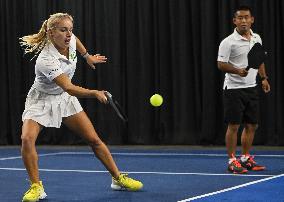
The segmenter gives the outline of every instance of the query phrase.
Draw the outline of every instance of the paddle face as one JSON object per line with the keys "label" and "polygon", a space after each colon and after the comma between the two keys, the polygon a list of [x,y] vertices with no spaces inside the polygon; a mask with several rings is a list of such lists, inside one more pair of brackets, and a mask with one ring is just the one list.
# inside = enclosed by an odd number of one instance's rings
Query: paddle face
{"label": "paddle face", "polygon": [[108,102],[109,105],[110,103],[110,106],[114,109],[116,113],[122,121],[126,123],[128,120],[127,116],[125,114],[122,109],[117,100],[115,100],[113,96],[108,92],[106,91],[105,95],[106,95]]}
{"label": "paddle face", "polygon": [[251,49],[248,54],[248,65],[246,69],[247,70],[249,70],[251,68],[255,69],[259,69],[260,65],[265,61],[266,57],[266,53],[264,49],[260,43],[256,43]]}

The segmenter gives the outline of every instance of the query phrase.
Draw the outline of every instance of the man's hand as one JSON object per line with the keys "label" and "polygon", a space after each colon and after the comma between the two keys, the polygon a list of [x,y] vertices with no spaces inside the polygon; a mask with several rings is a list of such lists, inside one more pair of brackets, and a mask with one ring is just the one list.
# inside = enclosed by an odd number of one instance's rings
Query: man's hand
{"label": "man's hand", "polygon": [[240,68],[242,69],[238,69],[238,73],[237,74],[242,77],[246,77],[248,73],[248,71],[244,68]]}
{"label": "man's hand", "polygon": [[265,93],[268,93],[270,90],[270,86],[267,79],[263,79],[265,80],[262,80],[262,88]]}

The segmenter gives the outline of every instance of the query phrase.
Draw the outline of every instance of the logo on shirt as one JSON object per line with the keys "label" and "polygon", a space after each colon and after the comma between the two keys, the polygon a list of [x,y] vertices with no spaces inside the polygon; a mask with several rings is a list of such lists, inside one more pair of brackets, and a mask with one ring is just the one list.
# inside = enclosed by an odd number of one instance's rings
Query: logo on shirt
{"label": "logo on shirt", "polygon": [[51,72],[47,73],[50,75],[59,70],[59,68],[55,68],[57,69],[52,69]]}
{"label": "logo on shirt", "polygon": [[75,60],[77,57],[75,50],[73,53],[72,51],[69,55],[69,58],[74,61],[75,61]]}

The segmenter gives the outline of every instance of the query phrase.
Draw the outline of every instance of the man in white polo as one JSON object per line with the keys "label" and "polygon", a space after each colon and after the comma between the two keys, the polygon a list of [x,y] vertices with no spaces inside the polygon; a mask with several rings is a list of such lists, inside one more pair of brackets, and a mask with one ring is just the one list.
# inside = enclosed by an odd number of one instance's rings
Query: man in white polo
{"label": "man in white polo", "polygon": [[[257,164],[249,152],[251,148],[258,121],[258,98],[256,78],[257,74],[259,74],[261,79],[262,88],[266,94],[270,91],[270,86],[268,82],[264,62],[260,65],[259,69],[252,69],[246,70],[248,63],[247,55],[251,48],[257,43],[262,44],[262,40],[258,34],[252,32],[251,27],[254,21],[250,8],[245,6],[241,6],[234,12],[233,22],[236,27],[233,33],[227,37],[220,43],[218,55],[218,68],[222,71],[226,73],[223,87],[224,91],[223,95],[224,99],[224,115],[225,121],[228,125],[226,133],[226,146],[229,159],[228,166],[228,171],[237,174],[247,173],[249,169],[257,171],[266,169],[265,167]],[[242,150],[242,155],[238,161],[235,154],[237,143],[237,135],[240,124],[244,125],[241,138]]]}

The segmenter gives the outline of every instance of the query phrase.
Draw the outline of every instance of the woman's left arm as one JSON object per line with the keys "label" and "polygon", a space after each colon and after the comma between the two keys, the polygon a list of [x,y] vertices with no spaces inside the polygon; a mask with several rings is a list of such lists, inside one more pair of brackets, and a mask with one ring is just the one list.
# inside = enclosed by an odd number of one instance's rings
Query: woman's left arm
{"label": "woman's left arm", "polygon": [[84,46],[80,40],[76,37],[76,47],[77,51],[81,54],[81,56],[85,58],[88,64],[94,69],[95,69],[95,64],[100,63],[105,63],[107,59],[105,56],[101,56],[100,54],[91,55],[89,54]]}

